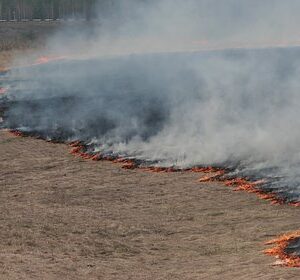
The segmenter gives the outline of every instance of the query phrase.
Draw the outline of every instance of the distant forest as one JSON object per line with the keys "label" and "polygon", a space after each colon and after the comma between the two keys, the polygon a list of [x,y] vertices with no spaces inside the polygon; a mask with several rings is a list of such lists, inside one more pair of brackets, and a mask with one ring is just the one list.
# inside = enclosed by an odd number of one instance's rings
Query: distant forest
{"label": "distant forest", "polygon": [[71,18],[91,20],[95,16],[94,11],[95,5],[100,0],[0,0],[0,21],[15,21],[38,20],[55,20]]}

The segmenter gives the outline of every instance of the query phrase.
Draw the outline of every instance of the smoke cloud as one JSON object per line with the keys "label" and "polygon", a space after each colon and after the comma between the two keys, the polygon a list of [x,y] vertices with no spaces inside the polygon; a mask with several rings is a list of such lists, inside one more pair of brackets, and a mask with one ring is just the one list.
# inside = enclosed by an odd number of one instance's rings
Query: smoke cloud
{"label": "smoke cloud", "polygon": [[300,94],[300,55],[298,27],[300,22],[297,13],[300,7],[298,1],[257,0],[245,1],[230,0],[226,1],[207,0],[195,1],[164,0],[160,1],[115,1],[99,4],[99,20],[92,23],[92,27],[83,27],[75,32],[68,28],[61,31],[48,41],[48,50],[58,55],[67,54],[70,58],[41,65],[11,70],[4,79],[9,92],[1,99],[6,105],[2,127],[17,129],[51,139],[84,141],[91,152],[96,151],[141,159],[153,164],[167,166],[188,167],[198,165],[213,165],[229,167],[234,175],[266,179],[265,189],[274,191],[292,201],[300,201],[300,120],[299,116]]}
{"label": "smoke cloud", "polygon": [[299,1],[289,0],[285,1],[275,0],[188,0],[184,1],[178,0],[126,0],[122,1],[114,0],[112,1],[99,1],[98,8],[98,20],[87,26],[79,26],[77,32],[70,31],[70,28],[65,28],[50,40],[48,45],[50,49],[55,49],[56,53],[60,51],[68,54],[72,51],[86,55],[100,55],[121,53],[171,51],[250,47],[266,47],[300,45],[300,35],[299,28],[300,20],[298,16],[300,5]]}

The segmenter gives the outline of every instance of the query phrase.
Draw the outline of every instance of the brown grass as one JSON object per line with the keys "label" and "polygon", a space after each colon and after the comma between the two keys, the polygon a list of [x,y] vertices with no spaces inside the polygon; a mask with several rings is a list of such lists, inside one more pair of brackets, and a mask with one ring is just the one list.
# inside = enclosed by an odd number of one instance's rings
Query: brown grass
{"label": "brown grass", "polygon": [[54,22],[28,22],[24,23],[0,22],[0,51],[9,51],[18,49],[21,50],[32,48],[39,48],[44,45],[45,39],[56,31],[61,24]]}
{"label": "brown grass", "polygon": [[15,137],[5,132],[0,132],[0,275],[5,279],[180,279],[298,279],[300,274],[299,270],[271,266],[273,259],[262,254],[265,241],[287,231],[299,228],[299,209],[286,206],[272,206],[249,194],[238,192],[233,192],[220,184],[196,182],[201,174],[193,173],[153,173],[136,170],[123,170],[120,165],[108,162],[87,161],[69,154],[69,147],[30,138]]}
{"label": "brown grass", "polygon": [[17,23],[1,22],[0,25],[0,71],[3,71],[8,68],[16,57],[27,57],[36,51],[44,49],[45,42],[48,37],[56,31],[59,25],[58,23],[35,22],[21,23]]}

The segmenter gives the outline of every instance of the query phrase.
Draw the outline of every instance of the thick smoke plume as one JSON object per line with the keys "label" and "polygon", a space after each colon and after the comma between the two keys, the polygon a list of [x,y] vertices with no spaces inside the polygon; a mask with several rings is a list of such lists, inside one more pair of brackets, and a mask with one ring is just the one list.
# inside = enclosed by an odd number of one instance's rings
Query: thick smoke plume
{"label": "thick smoke plume", "polygon": [[[297,45],[299,20],[296,13],[300,7],[298,1],[213,1],[171,1],[114,1],[114,6],[102,4],[99,8],[99,20],[88,32],[84,29],[68,37],[70,30],[63,30],[49,41],[49,49],[59,55],[69,53],[71,58],[36,66],[12,70],[5,78],[8,92],[2,99],[5,107],[3,127],[17,129],[52,139],[85,141],[90,150],[137,158],[156,165],[186,167],[200,165],[216,165],[230,168],[233,175],[266,179],[266,184],[262,187],[276,192],[292,201],[300,200],[300,120],[299,116],[300,96],[300,48],[291,46]],[[85,59],[73,56],[80,53]]]}

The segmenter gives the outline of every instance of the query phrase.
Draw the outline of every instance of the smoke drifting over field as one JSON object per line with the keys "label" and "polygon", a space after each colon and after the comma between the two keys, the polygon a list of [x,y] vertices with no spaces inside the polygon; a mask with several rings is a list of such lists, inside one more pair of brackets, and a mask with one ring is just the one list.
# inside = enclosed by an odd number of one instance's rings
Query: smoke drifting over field
{"label": "smoke drifting over field", "polygon": [[[229,167],[234,175],[267,179],[263,187],[295,201],[300,199],[300,120],[299,116],[300,94],[300,48],[288,46],[297,44],[299,20],[296,14],[300,7],[300,3],[293,1],[152,1],[142,4],[137,1],[116,1],[113,7],[100,8],[101,24],[88,32],[76,32],[71,40],[65,41],[67,31],[63,30],[49,41],[49,49],[58,53],[76,53],[83,47],[86,59],[68,59],[11,71],[6,77],[8,90],[5,100],[7,108],[4,114],[3,126],[40,135],[45,138],[65,140],[80,140],[85,142],[91,151],[98,151],[132,157],[165,166],[185,167],[199,165],[215,165]],[[246,49],[211,50],[232,47],[240,48],[244,46],[254,47]],[[283,44],[286,48],[270,48]],[[82,43],[82,37],[87,43]]]}
{"label": "smoke drifting over field", "polygon": [[184,1],[178,0],[126,0],[122,1],[115,0],[111,1],[100,1],[98,8],[99,20],[89,24],[86,28],[77,26],[75,31],[69,28],[64,29],[49,40],[48,45],[49,49],[58,53],[68,54],[73,53],[80,54],[85,56],[94,55],[118,54],[143,52],[180,51],[210,49],[250,47],[263,47],[299,45],[300,41],[300,34],[299,29],[300,21],[298,14],[300,7],[300,2],[292,0],[283,1],[277,0],[228,0],[224,1],[216,0],[188,0]]}
{"label": "smoke drifting over field", "polygon": [[244,50],[191,53],[134,55],[95,60],[68,60],[11,71],[9,78],[11,82],[8,97],[11,103],[5,114],[5,126],[41,135],[46,138],[59,138],[63,140],[82,140],[89,144],[91,148],[107,153],[116,153],[155,162],[161,165],[175,165],[181,167],[197,165],[219,165],[231,167],[240,175],[267,178],[269,182],[268,186],[285,192],[292,199],[299,199],[298,177],[300,136],[298,110],[300,103],[298,76],[300,49],[288,49]]}

